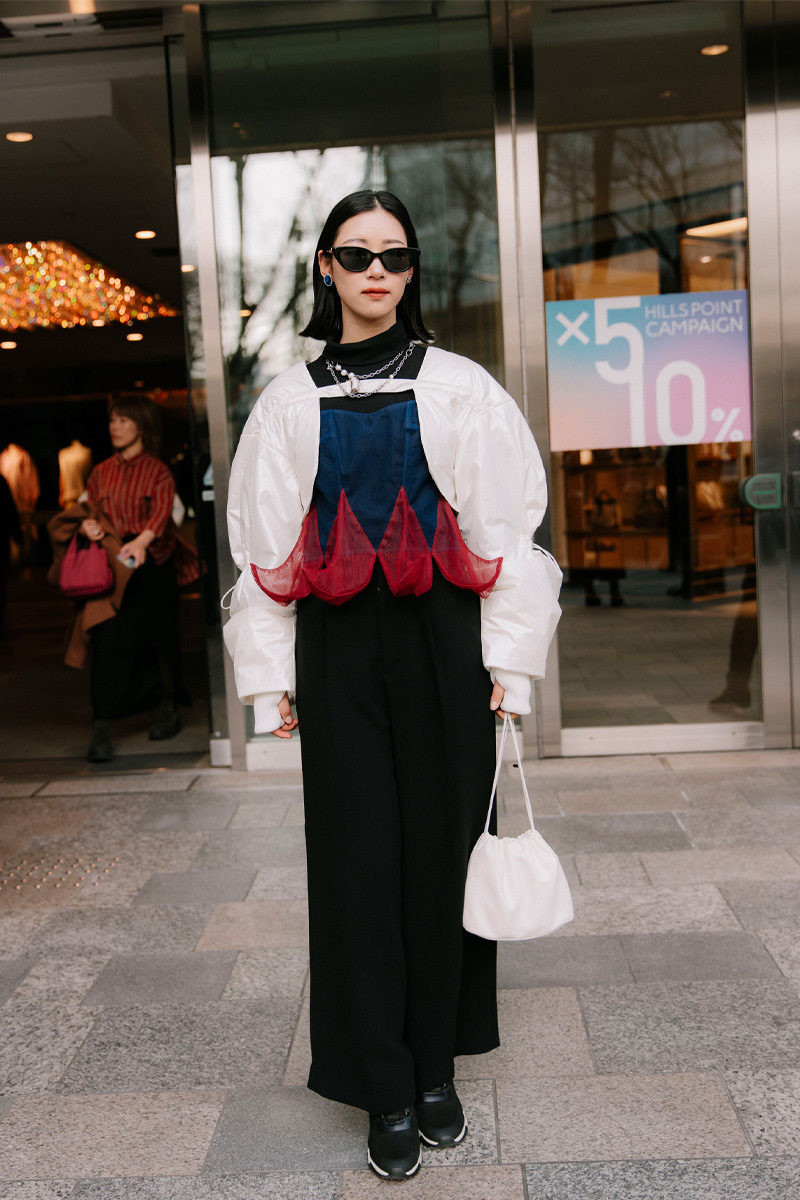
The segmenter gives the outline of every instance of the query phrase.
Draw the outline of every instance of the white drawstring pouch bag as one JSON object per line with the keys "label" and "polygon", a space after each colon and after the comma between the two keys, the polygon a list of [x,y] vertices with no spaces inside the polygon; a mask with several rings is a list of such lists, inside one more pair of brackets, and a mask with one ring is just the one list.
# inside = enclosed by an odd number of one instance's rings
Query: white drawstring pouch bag
{"label": "white drawstring pouch bag", "polygon": [[[467,930],[489,940],[526,940],[546,935],[572,920],[574,915],[570,889],[558,856],[535,828],[528,791],[523,771],[515,727],[510,717],[506,713],[503,728],[485,828],[470,854],[464,897],[463,925]],[[488,831],[509,726],[511,731],[520,772],[530,828],[517,837],[497,837]]]}

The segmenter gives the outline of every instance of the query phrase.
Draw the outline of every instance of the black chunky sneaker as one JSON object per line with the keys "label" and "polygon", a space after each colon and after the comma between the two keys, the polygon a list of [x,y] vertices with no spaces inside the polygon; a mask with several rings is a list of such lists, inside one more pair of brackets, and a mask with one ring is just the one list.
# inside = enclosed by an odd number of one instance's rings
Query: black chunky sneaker
{"label": "black chunky sneaker", "polygon": [[173,700],[164,698],[161,702],[157,711],[155,719],[149,730],[148,734],[149,740],[164,740],[175,736],[183,729],[177,705]]}
{"label": "black chunky sneaker", "polygon": [[369,1113],[370,1121],[367,1154],[368,1165],[380,1178],[391,1181],[398,1181],[409,1178],[416,1174],[421,1164],[420,1135],[414,1108],[408,1107],[393,1112],[378,1114]]}
{"label": "black chunky sneaker", "polygon": [[459,1144],[467,1134],[468,1127],[461,1103],[452,1080],[442,1086],[423,1092],[418,1098],[415,1105],[420,1139],[429,1147],[440,1148]]}

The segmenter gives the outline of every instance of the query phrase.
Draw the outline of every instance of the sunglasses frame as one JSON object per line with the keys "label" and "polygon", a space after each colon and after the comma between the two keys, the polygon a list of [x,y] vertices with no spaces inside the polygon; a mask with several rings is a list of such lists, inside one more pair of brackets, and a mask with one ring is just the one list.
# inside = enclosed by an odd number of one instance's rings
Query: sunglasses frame
{"label": "sunglasses frame", "polygon": [[[393,274],[399,274],[416,266],[419,260],[420,248],[411,246],[404,246],[390,247],[383,251],[374,253],[365,247],[351,246],[330,247],[325,253],[334,256],[343,269],[351,273],[362,273],[370,268],[374,260],[377,257],[386,271]],[[362,250],[373,255],[363,268],[349,268],[341,261],[340,252],[344,250]],[[384,259],[385,255],[400,250],[407,250],[412,251],[412,260],[407,266],[394,270],[388,266]]]}

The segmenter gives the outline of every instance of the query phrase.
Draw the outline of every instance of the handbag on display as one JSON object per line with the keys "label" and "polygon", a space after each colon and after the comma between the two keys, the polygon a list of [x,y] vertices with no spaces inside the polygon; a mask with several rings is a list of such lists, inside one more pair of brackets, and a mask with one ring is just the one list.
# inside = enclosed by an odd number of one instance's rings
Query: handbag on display
{"label": "handbag on display", "polygon": [[617,499],[609,491],[603,490],[596,495],[593,509],[590,514],[589,521],[590,526],[595,529],[614,529],[618,528]]}
{"label": "handbag on display", "polygon": [[88,598],[102,594],[110,590],[114,583],[114,574],[106,552],[98,542],[92,541],[82,545],[85,539],[77,532],[73,537],[64,555],[59,572],[59,586],[62,593],[69,597],[77,599]]}
{"label": "handbag on display", "polygon": [[[473,848],[468,864],[463,913],[463,928],[488,940],[524,940],[546,935],[573,919],[574,915],[570,889],[558,856],[535,828],[529,796],[522,766],[514,723],[506,712],[487,818],[483,832]],[[488,831],[509,726],[511,731],[519,767],[530,828],[517,837],[497,837]]]}

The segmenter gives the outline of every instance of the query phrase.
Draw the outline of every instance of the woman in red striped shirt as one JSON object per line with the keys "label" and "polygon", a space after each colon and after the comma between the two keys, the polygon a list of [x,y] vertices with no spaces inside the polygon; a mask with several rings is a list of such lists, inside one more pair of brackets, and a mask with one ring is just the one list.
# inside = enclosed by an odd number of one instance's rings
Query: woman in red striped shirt
{"label": "woman in red striped shirt", "polygon": [[[90,761],[108,761],[113,757],[110,718],[134,686],[152,648],[156,652],[161,698],[156,718],[148,733],[152,741],[174,736],[182,729],[177,704],[180,681],[178,622],[178,583],[173,558],[178,534],[171,516],[176,487],[168,467],[157,456],[160,442],[159,411],[147,397],[133,394],[113,399],[109,405],[109,434],[116,453],[96,466],[87,481],[88,500],[108,517],[123,543],[119,556],[133,572],[117,615],[91,629],[91,692],[93,715],[92,739],[87,756]],[[100,521],[87,517],[79,528],[90,539],[99,540],[104,536]]]}

